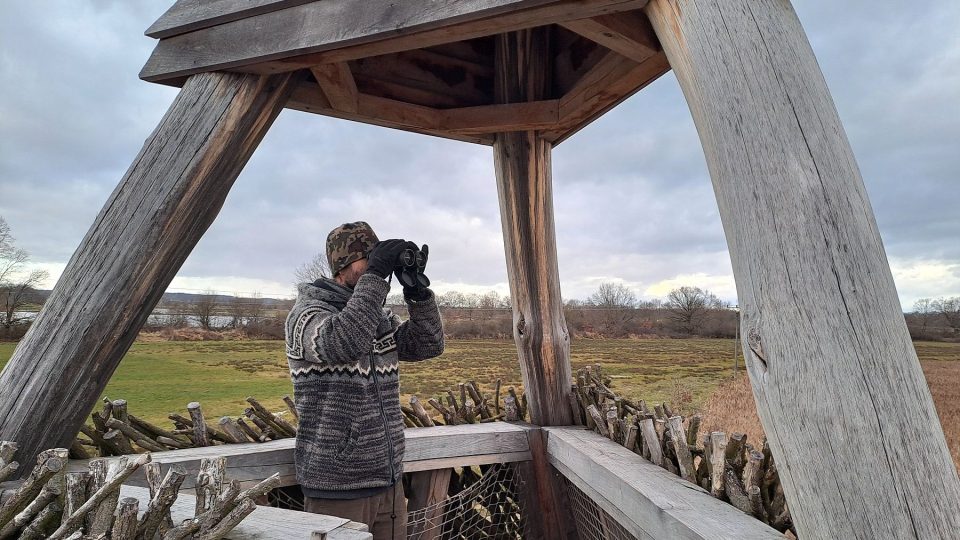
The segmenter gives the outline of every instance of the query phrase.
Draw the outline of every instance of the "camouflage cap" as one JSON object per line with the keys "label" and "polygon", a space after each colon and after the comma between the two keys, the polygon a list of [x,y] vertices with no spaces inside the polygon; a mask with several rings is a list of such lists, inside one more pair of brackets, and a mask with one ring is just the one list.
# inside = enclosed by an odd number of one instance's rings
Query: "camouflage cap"
{"label": "camouflage cap", "polygon": [[335,276],[343,269],[355,261],[366,258],[378,240],[370,225],[362,221],[346,223],[332,230],[328,235],[326,243],[327,255],[331,273]]}

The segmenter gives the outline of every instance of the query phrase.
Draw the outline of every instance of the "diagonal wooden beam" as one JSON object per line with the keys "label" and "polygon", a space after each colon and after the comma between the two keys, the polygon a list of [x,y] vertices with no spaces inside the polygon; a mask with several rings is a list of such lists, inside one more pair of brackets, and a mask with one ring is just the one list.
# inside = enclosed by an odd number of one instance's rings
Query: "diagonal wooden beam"
{"label": "diagonal wooden beam", "polygon": [[563,22],[559,25],[638,63],[642,63],[662,49],[649,21],[642,11],[634,11]]}
{"label": "diagonal wooden beam", "polygon": [[[147,318],[188,255],[218,214],[232,184],[283,107],[300,74],[264,77],[226,73],[209,73],[191,76],[98,215],[33,324],[0,375],[0,439],[19,442],[19,461],[30,464],[38,452],[47,448],[68,447]],[[37,429],[36,419],[42,419],[44,429]]]}
{"label": "diagonal wooden beam", "polygon": [[332,107],[340,111],[356,113],[358,109],[358,93],[357,86],[347,62],[336,62],[338,63],[323,64],[311,67],[310,69]]}
{"label": "diagonal wooden beam", "polygon": [[573,88],[560,98],[559,121],[557,126],[544,132],[542,137],[556,145],[572,135],[594,120],[671,69],[664,54],[659,52],[650,57],[644,62],[639,64],[612,51],[577,82]]}

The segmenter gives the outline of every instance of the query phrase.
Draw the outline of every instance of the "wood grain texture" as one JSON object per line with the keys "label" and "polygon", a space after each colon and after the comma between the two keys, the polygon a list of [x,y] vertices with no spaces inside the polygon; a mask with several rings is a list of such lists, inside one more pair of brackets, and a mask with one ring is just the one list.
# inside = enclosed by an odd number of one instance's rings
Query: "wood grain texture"
{"label": "wood grain texture", "polygon": [[[187,256],[218,213],[233,182],[283,106],[295,75],[264,77],[230,74],[203,74],[188,81],[95,220],[31,328],[0,375],[0,439],[17,440],[25,463],[44,448],[68,446],[149,314]],[[44,417],[47,429],[35,429],[29,419]]]}
{"label": "wood grain texture", "polygon": [[542,136],[554,145],[558,145],[600,116],[654,81],[670,69],[666,56],[660,51],[639,64],[614,52],[610,52],[579,80],[574,85],[571,89],[560,98],[560,120],[557,127],[544,131]]}
{"label": "wood grain texture", "polygon": [[[539,425],[568,425],[573,421],[567,404],[572,372],[569,359],[569,337],[563,313],[558,274],[553,208],[550,145],[534,131],[497,133],[494,145],[495,166],[509,282],[513,301],[514,331],[531,421]],[[549,50],[544,29],[533,29],[498,36],[496,93],[499,103],[512,103],[541,100],[549,96]]]}
{"label": "wood grain texture", "polygon": [[595,42],[637,63],[642,63],[659,51],[660,47],[655,34],[645,14],[640,10],[571,21],[560,23],[563,27]]}
{"label": "wood grain texture", "polygon": [[[800,538],[951,538],[960,530],[960,483],[912,344],[865,187],[825,81],[796,15],[788,2],[652,0],[647,12],[688,102],[705,151],[731,255],[741,310],[744,353],[758,409]],[[825,414],[825,404],[842,415]]]}
{"label": "wood grain texture", "polygon": [[231,21],[310,2],[315,0],[179,0],[145,31],[145,35],[156,38],[164,38]]}
{"label": "wood grain texture", "polygon": [[591,494],[591,498],[637,538],[674,539],[783,539],[782,534],[763,523],[712,496],[702,489],[653,464],[614,442],[596,433],[577,427],[544,427],[549,462],[577,487]]}
{"label": "wood grain texture", "polygon": [[[228,537],[233,540],[248,540],[272,538],[308,538],[314,530],[326,533],[328,539],[356,540],[371,539],[372,535],[366,531],[366,526],[340,517],[289,510],[258,505],[246,518],[231,531]],[[173,522],[178,524],[185,520],[194,518],[195,501],[196,497],[188,493],[180,492],[170,508],[171,515]],[[120,491],[121,496],[133,498],[138,501],[140,509],[146,508],[150,501],[149,489],[142,487],[123,485]]]}
{"label": "wood grain texture", "polygon": [[575,2],[560,0],[446,0],[395,2],[391,0],[325,0],[274,11],[163,39],[157,46],[140,74],[141,78],[151,81],[171,80],[195,73],[262,64],[264,69],[273,72],[306,68],[318,64],[350,60],[406,50],[418,49],[536,26],[635,9],[643,6],[647,0],[582,0]]}
{"label": "wood grain texture", "polygon": [[354,113],[358,112],[358,89],[349,66],[346,62],[327,63],[311,67],[310,69],[332,107],[345,112]]}
{"label": "wood grain texture", "polygon": [[[484,423],[409,429],[405,430],[404,470],[410,472],[452,467],[530,460],[529,432],[537,427],[520,423],[516,425],[504,422]],[[225,457],[225,478],[238,480],[243,488],[250,487],[276,473],[281,475],[281,485],[296,485],[294,458],[295,439],[287,438],[263,443],[232,444],[152,453],[153,462],[161,464],[164,473],[172,466],[182,466],[188,473],[180,490],[193,490],[202,460],[218,457]],[[88,469],[89,460],[72,460],[67,463],[68,471],[83,471]],[[132,485],[147,486],[145,471],[138,471],[128,480]],[[112,457],[104,460],[113,462],[122,458]]]}

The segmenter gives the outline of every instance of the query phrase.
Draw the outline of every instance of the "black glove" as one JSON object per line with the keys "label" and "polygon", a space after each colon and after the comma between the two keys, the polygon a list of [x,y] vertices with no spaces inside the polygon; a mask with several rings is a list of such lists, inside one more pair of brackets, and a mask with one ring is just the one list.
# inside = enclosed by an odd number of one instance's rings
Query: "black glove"
{"label": "black glove", "polygon": [[400,253],[407,248],[409,243],[401,239],[388,239],[390,240],[381,241],[376,244],[368,256],[368,267],[366,272],[374,274],[384,279],[389,276],[396,266]]}

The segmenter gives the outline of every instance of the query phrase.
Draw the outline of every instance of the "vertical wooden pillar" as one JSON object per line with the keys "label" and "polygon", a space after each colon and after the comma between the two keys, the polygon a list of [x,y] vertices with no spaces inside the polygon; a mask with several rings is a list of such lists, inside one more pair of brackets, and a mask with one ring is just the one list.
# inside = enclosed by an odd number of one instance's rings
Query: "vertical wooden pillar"
{"label": "vertical wooden pillar", "polygon": [[[551,144],[541,138],[536,131],[497,133],[493,146],[502,225],[514,318],[514,333],[532,422],[539,425],[570,425],[572,421],[567,397],[571,384],[571,370],[569,358],[569,337],[564,316],[559,283],[552,199]],[[545,99],[551,83],[549,72],[550,60],[547,27],[498,35],[496,54],[496,96],[499,103],[512,103]]]}
{"label": "vertical wooden pillar", "polygon": [[[572,421],[567,395],[571,387],[570,345],[560,292],[552,202],[551,145],[535,131],[497,133],[493,146],[503,234],[514,319],[514,333],[531,421],[539,425],[570,425]],[[552,82],[550,74],[549,28],[535,28],[497,36],[495,64],[495,90],[498,103],[534,101],[548,98]],[[521,471],[528,483],[529,538],[562,538],[571,533],[567,513],[562,511],[564,500],[556,475],[548,464],[542,433],[538,430],[530,435],[532,463],[526,464]]]}
{"label": "vertical wooden pillar", "polygon": [[66,268],[55,289],[0,376],[0,439],[16,441],[19,445],[18,461],[29,464],[38,451],[52,447],[67,447],[145,321],[187,256],[217,215],[232,184],[285,103],[296,75],[287,74],[268,77],[207,72],[190,78],[101,211]]}
{"label": "vertical wooden pillar", "polygon": [[732,259],[742,313],[742,344],[757,406],[783,481],[787,499],[801,538],[953,538],[960,529],[960,483],[903,318],[894,283],[860,173],[811,48],[789,2],[652,0],[646,9],[691,109],[707,158]]}

